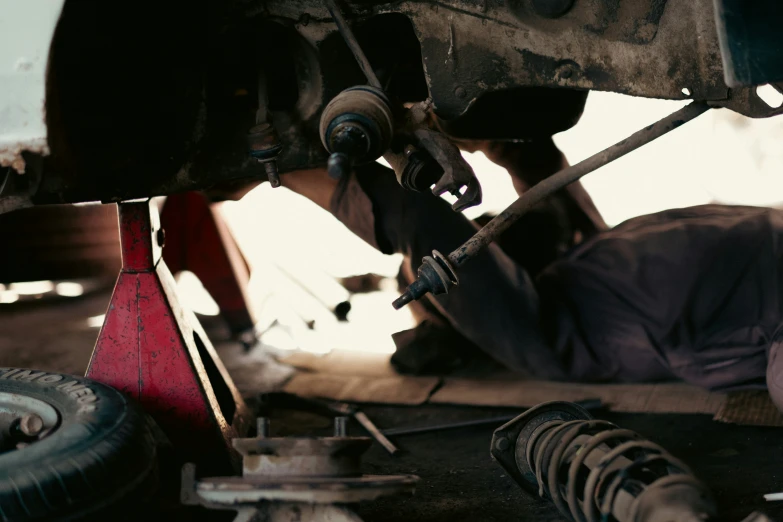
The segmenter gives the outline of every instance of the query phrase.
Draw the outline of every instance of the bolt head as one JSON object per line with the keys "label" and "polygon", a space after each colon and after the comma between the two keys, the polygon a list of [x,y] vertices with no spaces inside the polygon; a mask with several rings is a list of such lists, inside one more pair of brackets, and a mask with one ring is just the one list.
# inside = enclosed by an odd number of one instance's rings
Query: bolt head
{"label": "bolt head", "polygon": [[21,432],[30,437],[36,437],[44,430],[44,423],[42,418],[35,414],[29,414],[22,417],[20,420],[19,428]]}
{"label": "bolt head", "polygon": [[510,442],[508,438],[504,437],[501,437],[496,439],[495,444],[495,448],[499,451],[506,451],[508,450],[510,446]]}
{"label": "bolt head", "polygon": [[467,94],[466,90],[462,87],[457,87],[454,93],[456,97],[460,99],[464,99],[467,95]]}

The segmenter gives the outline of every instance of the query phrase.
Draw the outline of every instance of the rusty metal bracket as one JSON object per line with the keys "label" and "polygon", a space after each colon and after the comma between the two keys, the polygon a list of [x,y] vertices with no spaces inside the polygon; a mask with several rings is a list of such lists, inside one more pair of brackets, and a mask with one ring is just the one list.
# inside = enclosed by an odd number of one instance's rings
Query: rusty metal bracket
{"label": "rusty metal bracket", "polygon": [[237,511],[236,521],[248,521],[260,513],[270,522],[300,522],[330,520],[336,522],[362,522],[348,505],[396,494],[413,492],[418,477],[410,475],[363,475],[361,471],[361,455],[371,446],[371,439],[364,437],[349,437],[346,431],[346,417],[337,417],[335,421],[333,437],[269,437],[269,421],[265,417],[257,420],[257,437],[234,439],[233,446],[243,457],[242,477],[217,477],[197,479],[195,466],[189,463],[183,467],[181,497],[183,504],[204,506],[211,509]]}

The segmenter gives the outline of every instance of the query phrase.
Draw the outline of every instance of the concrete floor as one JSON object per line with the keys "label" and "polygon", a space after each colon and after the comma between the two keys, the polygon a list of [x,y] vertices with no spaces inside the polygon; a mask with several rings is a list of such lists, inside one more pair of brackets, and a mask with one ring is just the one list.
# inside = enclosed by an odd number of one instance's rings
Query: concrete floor
{"label": "concrete floor", "polygon": [[[529,497],[518,488],[488,456],[492,428],[474,428],[400,438],[398,442],[407,452],[393,459],[375,445],[366,457],[366,471],[373,474],[400,473],[420,475],[422,481],[413,497],[388,499],[361,506],[359,510],[365,520],[376,522],[408,521],[451,522],[455,519],[483,521],[504,520],[547,521],[560,519],[556,509],[548,503]],[[783,490],[780,429],[740,427],[715,423],[708,416],[607,414],[600,416],[623,427],[633,429],[659,443],[692,467],[714,492],[722,513],[721,520],[740,522],[751,511],[762,508],[772,517],[783,518],[783,503],[765,505],[762,494]],[[99,328],[88,325],[88,318],[104,314],[109,294],[104,292],[68,300],[0,305],[0,365],[25,367],[80,374],[86,367]],[[370,407],[365,410],[382,428],[423,425],[498,415],[499,411],[473,408],[429,406],[414,408]],[[217,347],[244,394],[250,399],[285,374],[280,371],[269,373],[269,366],[258,358],[247,358],[236,343],[216,342]],[[328,420],[300,413],[274,412],[272,432],[283,435],[328,433],[330,424]],[[214,340],[224,337],[224,332],[213,321],[208,329]]]}

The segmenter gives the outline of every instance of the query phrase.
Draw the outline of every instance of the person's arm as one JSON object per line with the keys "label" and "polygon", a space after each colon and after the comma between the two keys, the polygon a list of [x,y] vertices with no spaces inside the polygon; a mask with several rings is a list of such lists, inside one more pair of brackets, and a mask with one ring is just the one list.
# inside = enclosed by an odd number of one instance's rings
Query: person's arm
{"label": "person's arm", "polygon": [[[513,142],[486,142],[479,149],[493,162],[507,170],[519,195],[531,187],[555,173],[569,166],[564,154],[560,151],[551,138]],[[558,197],[566,207],[573,226],[585,238],[608,228],[590,196],[580,183],[576,182],[568,186]]]}

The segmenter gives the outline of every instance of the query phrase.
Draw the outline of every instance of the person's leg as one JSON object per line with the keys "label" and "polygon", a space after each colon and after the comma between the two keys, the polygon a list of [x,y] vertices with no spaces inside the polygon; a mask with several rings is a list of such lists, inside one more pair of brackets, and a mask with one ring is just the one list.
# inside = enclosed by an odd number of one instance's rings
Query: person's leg
{"label": "person's leg", "polygon": [[[427,297],[455,329],[497,361],[511,369],[547,377],[562,377],[559,363],[544,341],[539,327],[538,298],[528,274],[493,244],[489,249],[459,270],[460,284],[450,294]],[[423,257],[431,255],[433,248],[447,254],[476,233],[476,226],[461,214],[455,213],[445,201],[432,195],[406,191],[399,186],[392,171],[380,165],[374,164],[357,169],[356,180],[367,200],[363,203],[335,194],[333,213],[344,221],[349,228],[367,228],[370,219],[375,235],[373,243],[384,253],[402,253],[417,267]],[[355,226],[358,217],[355,209],[366,209],[369,201],[371,216],[364,216],[360,226]]]}
{"label": "person's leg", "polygon": [[771,209],[715,205],[670,210],[629,220],[575,249],[568,257],[551,265],[538,277],[537,286],[547,322],[545,326],[552,348],[560,354],[571,379],[588,381],[645,382],[675,378],[705,388],[722,390],[764,388],[765,376],[773,396],[781,397],[779,385],[783,368],[777,368],[775,347],[783,325],[783,251],[783,212]]}
{"label": "person's leg", "polygon": [[[393,171],[376,163],[359,167],[351,178],[338,183],[330,180],[324,171],[310,171],[285,175],[284,185],[327,208],[353,232],[370,244],[386,254],[402,253],[416,269],[423,258],[436,249],[446,254],[461,244],[476,232],[476,225],[461,214],[455,213],[445,201],[430,194],[406,191],[397,183]],[[432,305],[453,328],[497,361],[511,369],[545,377],[563,377],[559,363],[542,338],[539,323],[537,295],[530,279],[525,271],[493,244],[483,253],[460,270],[460,284],[452,293],[436,297],[428,296]]]}

